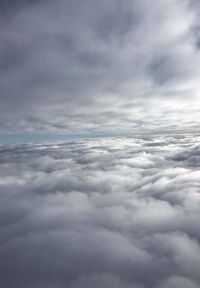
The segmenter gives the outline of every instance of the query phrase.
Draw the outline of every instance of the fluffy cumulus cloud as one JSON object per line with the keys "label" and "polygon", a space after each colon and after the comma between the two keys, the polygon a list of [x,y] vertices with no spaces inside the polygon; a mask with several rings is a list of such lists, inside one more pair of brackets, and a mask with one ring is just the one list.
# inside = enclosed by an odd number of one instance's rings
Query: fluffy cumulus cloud
{"label": "fluffy cumulus cloud", "polygon": [[7,288],[94,288],[198,288],[200,284],[199,268],[200,264],[200,229],[198,220],[200,216],[200,197],[199,193],[200,183],[200,162],[199,135],[172,135],[170,136],[149,135],[134,137],[105,138],[46,144],[20,144],[0,145],[0,286]]}
{"label": "fluffy cumulus cloud", "polygon": [[63,0],[51,1],[39,0],[35,1],[27,0],[0,0],[0,109],[1,133],[62,133],[67,131],[94,130],[129,130],[135,128],[146,128],[195,129],[199,124],[199,80],[200,72],[199,49],[200,45],[199,20],[200,9],[198,0],[157,0],[151,1],[145,0],[131,1],[109,0]]}

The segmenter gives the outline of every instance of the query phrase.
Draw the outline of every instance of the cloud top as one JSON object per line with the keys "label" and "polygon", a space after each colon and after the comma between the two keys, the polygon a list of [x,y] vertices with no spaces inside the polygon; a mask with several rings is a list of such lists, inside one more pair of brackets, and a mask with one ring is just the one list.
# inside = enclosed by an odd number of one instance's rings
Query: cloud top
{"label": "cloud top", "polygon": [[184,287],[195,288],[199,287],[200,246],[199,212],[199,183],[200,176],[198,158],[200,154],[198,144],[199,136],[150,136],[130,138],[105,138],[93,140],[84,140],[53,144],[27,144],[1,145],[0,154],[0,172],[2,176],[0,183],[0,281],[1,287],[42,288],[65,288],[120,287],[129,288],[175,288]]}

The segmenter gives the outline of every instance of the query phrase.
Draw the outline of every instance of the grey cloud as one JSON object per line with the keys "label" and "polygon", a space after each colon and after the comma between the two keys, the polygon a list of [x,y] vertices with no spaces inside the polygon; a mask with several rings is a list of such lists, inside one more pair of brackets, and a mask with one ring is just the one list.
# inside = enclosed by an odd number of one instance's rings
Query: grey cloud
{"label": "grey cloud", "polygon": [[167,280],[167,281],[160,286],[158,287],[163,288],[179,288],[183,287],[194,288],[199,287],[191,281],[186,278],[182,277],[175,276],[173,277],[172,277],[168,279]]}
{"label": "grey cloud", "polygon": [[[0,76],[1,102],[1,133],[38,132],[53,132],[91,129],[102,130],[102,125],[108,130],[140,128],[139,123],[143,122],[146,128],[163,126],[177,127],[177,122],[181,126],[193,126],[197,120],[198,108],[198,99],[195,91],[199,76],[199,55],[195,45],[194,27],[198,27],[197,9],[192,8],[190,1],[173,0],[169,2],[155,1],[153,5],[146,0],[125,2],[117,1],[83,1],[61,0],[57,1],[17,1],[17,8],[13,9],[10,1],[1,1],[1,6],[13,12],[6,12],[1,14],[0,48],[1,68]],[[194,115],[187,119],[188,112]],[[165,100],[170,96],[170,104]],[[167,97],[163,89],[168,91]],[[177,107],[182,108],[180,113]],[[190,96],[192,101],[188,103]]]}
{"label": "grey cloud", "polygon": [[191,146],[193,147],[186,147],[183,151],[176,153],[172,156],[172,159],[176,161],[178,161],[180,162],[179,166],[182,162],[183,164],[183,166],[194,167],[198,168],[200,165],[200,151],[199,146],[195,145]]}

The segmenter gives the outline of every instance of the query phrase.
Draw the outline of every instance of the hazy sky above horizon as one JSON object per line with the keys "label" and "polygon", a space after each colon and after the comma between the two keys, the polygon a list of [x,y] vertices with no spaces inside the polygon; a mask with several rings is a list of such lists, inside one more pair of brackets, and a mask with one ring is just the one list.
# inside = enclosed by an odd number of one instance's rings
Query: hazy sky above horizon
{"label": "hazy sky above horizon", "polygon": [[193,0],[156,0],[152,1],[144,0],[131,1],[111,0],[64,0],[50,1],[40,0],[34,1],[28,0],[20,1],[0,0],[0,134],[35,133],[61,133],[90,130],[95,131],[121,131],[135,129],[192,129],[198,127],[200,123],[200,86],[199,82],[200,72],[200,34],[199,30],[200,20],[200,2]]}

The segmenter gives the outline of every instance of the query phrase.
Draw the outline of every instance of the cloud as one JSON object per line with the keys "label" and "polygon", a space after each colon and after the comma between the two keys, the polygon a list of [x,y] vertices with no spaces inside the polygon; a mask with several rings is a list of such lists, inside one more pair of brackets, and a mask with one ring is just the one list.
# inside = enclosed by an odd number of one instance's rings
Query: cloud
{"label": "cloud", "polygon": [[164,284],[159,287],[164,288],[170,288],[168,287],[173,288],[186,287],[195,288],[199,286],[196,285],[191,281],[183,277],[179,277],[175,276],[170,278],[169,278]]}
{"label": "cloud", "polygon": [[190,134],[182,136],[153,135],[132,137],[88,139],[62,143],[46,144],[22,144],[0,145],[0,172],[2,176],[0,184],[0,283],[2,287],[43,288],[47,287],[58,288],[100,287],[169,288],[187,287],[196,288],[199,284],[200,247],[199,245],[200,237],[198,220],[199,216],[199,172],[198,167],[192,157],[197,154],[199,137]]}
{"label": "cloud", "polygon": [[1,133],[62,133],[67,131],[96,130],[128,130],[134,128],[190,128],[198,125],[199,103],[198,93],[199,89],[199,80],[198,18],[199,4],[194,1],[171,0],[167,2],[155,0],[152,4],[148,0],[123,2],[116,0],[109,1],[91,0],[81,1],[59,0],[57,1],[15,1],[15,5],[9,1],[0,1],[2,12],[0,16],[1,29],[0,34],[0,55],[1,123]]}

